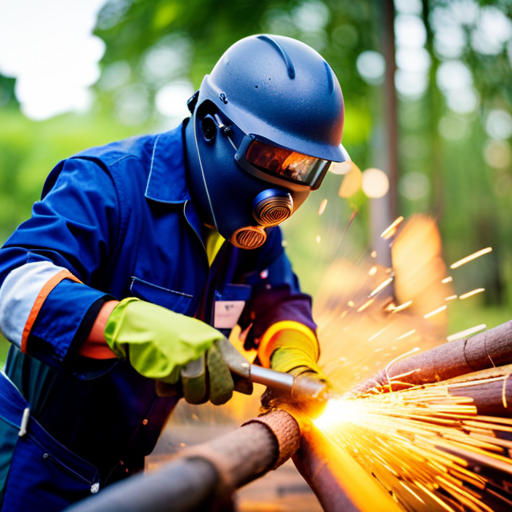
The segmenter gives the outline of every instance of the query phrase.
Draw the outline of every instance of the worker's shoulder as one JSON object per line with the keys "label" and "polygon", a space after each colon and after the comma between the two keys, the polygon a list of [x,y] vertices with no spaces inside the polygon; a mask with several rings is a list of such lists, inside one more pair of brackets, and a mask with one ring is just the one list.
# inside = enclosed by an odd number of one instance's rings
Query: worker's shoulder
{"label": "worker's shoulder", "polygon": [[113,142],[102,146],[92,147],[75,154],[70,158],[77,159],[84,159],[101,161],[105,165],[109,167],[128,159],[136,159],[140,161],[144,160],[150,150],[148,147],[153,145],[157,135],[143,135],[131,137],[123,140]]}
{"label": "worker's shoulder", "polygon": [[100,146],[89,148],[74,155],[70,158],[79,158],[101,161],[105,166],[110,167],[123,162],[129,163],[130,161],[137,160],[144,165],[150,165],[155,157],[155,151],[159,140],[165,137],[166,144],[176,144],[180,146],[183,145],[181,125],[169,132],[136,136],[125,139]]}

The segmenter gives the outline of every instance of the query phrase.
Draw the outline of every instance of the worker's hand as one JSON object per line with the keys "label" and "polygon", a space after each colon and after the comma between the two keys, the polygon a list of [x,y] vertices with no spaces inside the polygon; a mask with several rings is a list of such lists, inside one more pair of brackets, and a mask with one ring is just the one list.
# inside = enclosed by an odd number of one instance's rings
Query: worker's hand
{"label": "worker's hand", "polygon": [[113,309],[105,328],[105,338],[108,345],[117,356],[127,360],[143,376],[157,380],[166,385],[179,386],[180,378],[185,398],[192,403],[202,403],[208,400],[217,405],[224,403],[230,399],[237,381],[236,389],[250,394],[252,390],[249,380],[250,368],[248,363],[219,331],[199,320],[176,313],[159,306],[133,298],[126,298]]}
{"label": "worker's hand", "polygon": [[[315,379],[326,385],[326,389],[330,389],[330,383],[318,366],[317,362],[319,355],[318,342],[312,331],[306,328],[298,330],[298,329],[285,328],[277,331],[261,346],[258,354],[263,365],[280,372],[289,373],[298,379]],[[261,398],[263,407],[273,407],[281,398],[280,393],[269,388]]]}
{"label": "worker's hand", "polygon": [[326,379],[319,367],[317,363],[319,355],[318,341],[312,332],[305,328],[301,330],[286,328],[276,332],[265,345],[264,349],[265,353],[259,352],[260,359],[264,365],[268,365],[272,369],[278,371],[292,374],[296,377],[307,374],[312,377],[316,376],[320,379]]}

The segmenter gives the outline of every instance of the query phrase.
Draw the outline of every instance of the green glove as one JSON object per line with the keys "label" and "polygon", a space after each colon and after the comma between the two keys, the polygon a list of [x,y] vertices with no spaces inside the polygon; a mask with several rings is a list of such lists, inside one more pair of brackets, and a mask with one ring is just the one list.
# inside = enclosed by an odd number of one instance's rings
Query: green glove
{"label": "green glove", "polygon": [[270,368],[282,372],[289,373],[297,377],[304,374],[308,374],[322,380],[326,380],[317,363],[318,353],[318,346],[316,340],[313,343],[312,338],[297,330],[289,329],[284,329],[275,334],[272,338],[268,348],[271,352],[270,361]]}
{"label": "green glove", "polygon": [[[332,386],[317,364],[319,353],[318,340],[304,328],[296,329],[290,325],[271,334],[269,338],[260,343],[259,352],[260,360],[274,370],[293,375],[297,381],[304,379],[318,381],[326,392]],[[276,391],[269,388],[260,399],[264,408],[272,408],[279,404],[281,400],[289,401],[289,394]],[[301,408],[309,415],[318,413],[318,409],[313,404],[301,403]]]}
{"label": "green glove", "polygon": [[128,361],[142,375],[172,385],[178,384],[181,376],[184,397],[192,403],[201,403],[208,400],[217,405],[224,403],[230,399],[234,389],[250,394],[252,389],[248,380],[250,375],[250,367],[248,363],[219,331],[199,320],[176,313],[159,306],[133,298],[127,298],[120,302],[111,313],[105,328],[105,338],[108,345],[117,356]]}

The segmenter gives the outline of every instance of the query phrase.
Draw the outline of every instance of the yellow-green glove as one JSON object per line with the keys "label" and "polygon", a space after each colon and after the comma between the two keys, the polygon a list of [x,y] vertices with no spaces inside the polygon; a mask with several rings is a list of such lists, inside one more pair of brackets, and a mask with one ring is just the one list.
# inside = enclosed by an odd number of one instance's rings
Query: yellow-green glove
{"label": "yellow-green glove", "polygon": [[[303,379],[319,381],[326,393],[332,386],[318,366],[319,348],[317,338],[310,329],[296,322],[284,321],[270,327],[261,340],[258,350],[258,356],[263,365],[280,372],[289,373],[299,380]],[[272,408],[279,404],[282,399],[289,400],[288,394],[283,394],[269,388],[264,394],[261,399],[263,407]],[[309,415],[318,413],[318,409],[309,403],[305,403],[300,406]]]}
{"label": "yellow-green glove", "polygon": [[141,375],[172,385],[178,384],[181,378],[185,399],[193,403],[202,403],[208,400],[217,405],[224,403],[230,399],[235,388],[234,378],[238,382],[237,390],[250,394],[252,387],[249,382],[250,368],[247,362],[220,332],[202,321],[176,313],[159,306],[133,298],[127,298],[120,302],[111,313],[105,328],[105,338],[108,345],[117,356],[128,361]]}
{"label": "yellow-green glove", "polygon": [[263,338],[258,351],[259,356],[264,366],[268,366],[274,370],[298,376],[308,373],[309,374],[317,375],[321,379],[326,380],[317,363],[319,355],[319,348],[317,339],[311,330],[304,326],[295,322],[282,322],[270,328]]}

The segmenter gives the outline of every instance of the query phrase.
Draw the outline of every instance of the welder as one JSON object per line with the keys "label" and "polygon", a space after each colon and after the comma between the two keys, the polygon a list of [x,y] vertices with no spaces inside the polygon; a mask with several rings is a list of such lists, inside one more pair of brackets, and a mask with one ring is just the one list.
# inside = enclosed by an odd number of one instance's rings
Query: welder
{"label": "welder", "polygon": [[341,89],[333,70],[317,52],[297,40],[273,35],[256,35],[241,40],[227,50],[187,104],[192,116],[170,132],[133,138],[86,150],[60,162],[51,172],[29,220],[19,226],[0,251],[0,329],[11,344],[5,371],[0,377],[0,487],[4,511],[60,510],[113,482],[141,470],[175,404],[182,395],[189,403],[225,403],[235,390],[252,393],[248,362],[226,338],[237,323],[245,336],[245,349],[257,348],[260,363],[279,371],[323,377],[317,365],[319,351],[309,295],[302,293],[285,252],[279,224],[295,212],[322,181],[332,162],[344,161],[346,155],[341,145],[344,110]]}

